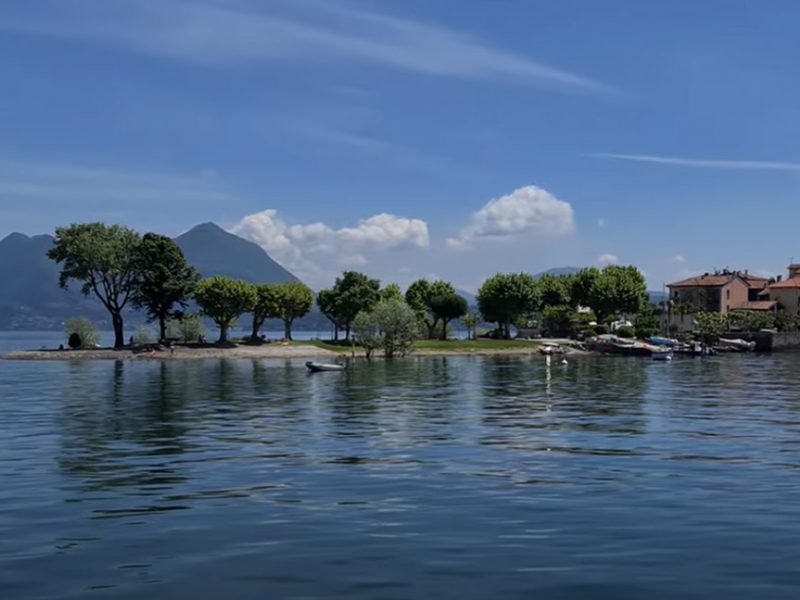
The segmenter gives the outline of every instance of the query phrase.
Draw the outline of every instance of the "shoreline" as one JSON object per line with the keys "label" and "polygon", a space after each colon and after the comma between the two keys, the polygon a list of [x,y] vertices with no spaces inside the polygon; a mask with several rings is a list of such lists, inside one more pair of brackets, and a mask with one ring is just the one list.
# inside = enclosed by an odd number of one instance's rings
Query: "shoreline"
{"label": "shoreline", "polygon": [[[241,345],[222,347],[211,345],[203,347],[192,347],[176,346],[173,350],[167,349],[151,352],[127,348],[119,349],[104,348],[71,350],[48,349],[11,351],[0,355],[0,360],[9,361],[84,361],[107,360],[146,360],[177,361],[212,359],[300,359],[324,358],[331,359],[353,357],[352,352],[348,349],[333,350],[316,345],[300,343],[284,345],[278,344],[266,344],[258,346]],[[538,349],[539,345],[527,345],[517,348],[493,348],[489,347],[457,348],[422,348],[413,350],[408,356],[432,357],[449,356],[524,356],[539,355]],[[584,355],[588,353],[573,349],[568,352],[568,356]],[[364,357],[364,351],[357,350],[354,357]],[[384,358],[378,354],[375,358]]]}

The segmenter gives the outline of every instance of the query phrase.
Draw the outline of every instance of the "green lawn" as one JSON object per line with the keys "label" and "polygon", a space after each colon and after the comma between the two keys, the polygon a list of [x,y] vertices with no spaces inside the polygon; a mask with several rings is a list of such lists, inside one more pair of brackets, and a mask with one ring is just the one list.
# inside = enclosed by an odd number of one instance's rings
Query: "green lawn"
{"label": "green lawn", "polygon": [[[418,340],[414,342],[414,350],[432,352],[440,351],[447,352],[476,352],[518,350],[524,349],[533,350],[541,344],[535,341],[478,339],[480,340]],[[313,346],[335,352],[346,353],[352,352],[350,342],[341,341],[337,342],[316,340],[296,340],[293,344]]]}

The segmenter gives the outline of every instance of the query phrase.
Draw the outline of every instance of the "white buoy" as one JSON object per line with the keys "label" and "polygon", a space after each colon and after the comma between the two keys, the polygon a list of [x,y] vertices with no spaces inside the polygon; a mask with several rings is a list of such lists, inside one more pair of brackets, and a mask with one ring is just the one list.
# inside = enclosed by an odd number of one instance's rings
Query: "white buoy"
{"label": "white buoy", "polygon": [[568,365],[568,362],[566,358],[563,358],[561,362],[561,365],[566,366]]}

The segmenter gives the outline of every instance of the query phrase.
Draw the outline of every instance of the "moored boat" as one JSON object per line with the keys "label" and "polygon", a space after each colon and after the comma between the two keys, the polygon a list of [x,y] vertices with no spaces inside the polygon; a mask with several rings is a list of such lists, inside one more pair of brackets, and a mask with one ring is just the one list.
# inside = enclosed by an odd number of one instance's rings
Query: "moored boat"
{"label": "moored boat", "polygon": [[313,361],[306,361],[305,366],[312,372],[335,371],[341,371],[345,370],[346,366],[341,364],[327,363],[320,363]]}

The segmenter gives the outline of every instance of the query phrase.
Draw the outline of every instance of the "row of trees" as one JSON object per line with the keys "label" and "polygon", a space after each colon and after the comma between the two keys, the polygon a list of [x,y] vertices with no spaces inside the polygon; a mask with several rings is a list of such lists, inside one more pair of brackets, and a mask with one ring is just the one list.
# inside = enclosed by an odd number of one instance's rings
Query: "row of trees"
{"label": "row of trees", "polygon": [[204,314],[213,320],[220,328],[220,341],[226,342],[228,331],[242,314],[251,312],[253,316],[252,338],[257,339],[259,330],[267,318],[278,318],[284,322],[285,336],[290,339],[293,321],[308,313],[313,305],[313,294],[307,286],[298,282],[255,285],[221,276],[212,277],[201,281],[201,276],[186,260],[180,248],[168,237],[152,233],[142,235],[124,226],[89,223],[57,228],[54,245],[47,255],[61,266],[59,282],[65,289],[71,281],[79,282],[83,294],[94,294],[109,312],[114,332],[114,347],[121,347],[125,344],[123,313],[127,306],[143,309],[150,320],[158,323],[160,341],[166,339],[170,319],[179,319],[191,300],[195,300]]}
{"label": "row of trees", "polygon": [[496,323],[498,331],[502,337],[510,337],[510,325],[530,322],[539,319],[563,327],[564,322],[576,322],[578,307],[587,307],[594,313],[590,318],[603,322],[621,315],[648,315],[653,311],[648,300],[644,277],[636,267],[611,265],[602,269],[592,268],[583,269],[573,275],[546,275],[537,279],[527,273],[498,274],[485,280],[477,295],[479,311],[486,321]]}

